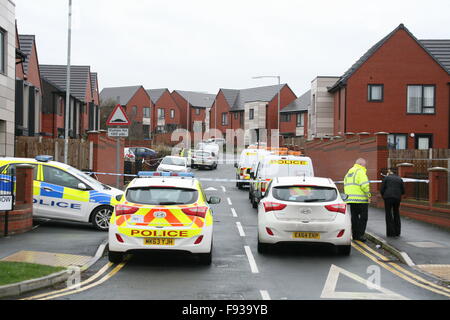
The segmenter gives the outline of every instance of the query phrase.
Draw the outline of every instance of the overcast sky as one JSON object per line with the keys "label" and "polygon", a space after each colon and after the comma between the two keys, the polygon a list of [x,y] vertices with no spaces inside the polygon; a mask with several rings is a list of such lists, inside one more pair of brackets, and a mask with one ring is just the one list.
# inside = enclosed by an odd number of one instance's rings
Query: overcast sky
{"label": "overcast sky", "polygon": [[[144,85],[147,89],[164,88],[218,93],[219,88],[238,89],[275,84],[276,79],[252,80],[252,76],[267,75],[281,75],[283,83],[288,83],[298,96],[310,89],[310,83],[317,75],[340,76],[374,44],[402,23],[419,39],[450,39],[450,0],[384,0],[370,1],[356,0],[328,1],[308,0],[162,0],[158,1],[148,0],[73,0],[74,6],[72,64],[88,65],[99,74],[101,88],[112,86]],[[15,0],[19,34],[36,34],[40,64],[67,64],[67,16],[68,0]]]}

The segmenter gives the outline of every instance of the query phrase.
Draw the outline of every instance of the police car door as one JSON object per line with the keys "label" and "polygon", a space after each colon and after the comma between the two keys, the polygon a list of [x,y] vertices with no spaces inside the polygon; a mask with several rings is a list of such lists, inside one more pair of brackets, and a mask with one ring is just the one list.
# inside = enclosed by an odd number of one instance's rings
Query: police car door
{"label": "police car door", "polygon": [[42,181],[40,184],[40,193],[38,199],[38,204],[40,208],[39,215],[45,217],[61,219],[66,219],[78,221],[84,221],[86,215],[90,214],[89,197],[89,191],[80,189],[80,184],[86,184],[71,174],[65,171],[55,167],[47,165],[42,165]]}

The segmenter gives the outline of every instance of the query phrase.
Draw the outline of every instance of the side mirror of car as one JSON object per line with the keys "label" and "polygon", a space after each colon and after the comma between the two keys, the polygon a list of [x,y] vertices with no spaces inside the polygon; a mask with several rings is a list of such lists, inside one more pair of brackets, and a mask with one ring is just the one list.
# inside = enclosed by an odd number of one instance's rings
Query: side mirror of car
{"label": "side mirror of car", "polygon": [[263,196],[262,192],[258,190],[257,192],[256,190],[256,198],[261,199],[263,198]]}
{"label": "side mirror of car", "polygon": [[79,187],[77,188],[83,191],[87,191],[89,188],[83,183],[79,183],[77,187]]}
{"label": "side mirror of car", "polygon": [[344,201],[348,200],[349,196],[347,194],[343,193],[341,193],[341,197]]}
{"label": "side mirror of car", "polygon": [[118,195],[114,198],[118,201],[121,201],[122,197],[123,197],[122,193],[121,195]]}
{"label": "side mirror of car", "polygon": [[255,174],[252,172],[250,172],[250,177],[253,181],[255,178]]}
{"label": "side mirror of car", "polygon": [[208,201],[208,204],[214,205],[222,203],[221,202],[221,198],[217,197],[213,197],[215,196],[211,197]]}

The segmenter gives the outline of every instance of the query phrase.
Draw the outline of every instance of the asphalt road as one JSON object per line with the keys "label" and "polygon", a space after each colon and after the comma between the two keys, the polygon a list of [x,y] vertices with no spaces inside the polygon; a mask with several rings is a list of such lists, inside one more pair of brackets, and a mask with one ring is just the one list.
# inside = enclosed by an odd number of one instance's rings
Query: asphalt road
{"label": "asphalt road", "polygon": [[[102,299],[125,300],[129,299],[172,300],[265,300],[374,299],[418,299],[422,300],[450,299],[450,288],[447,292],[438,284],[400,263],[386,253],[377,249],[372,245],[355,244],[351,256],[343,257],[335,254],[333,248],[318,246],[277,247],[272,253],[260,256],[257,252],[257,211],[251,207],[248,197],[248,192],[236,189],[234,182],[203,182],[208,197],[214,195],[222,198],[222,203],[214,207],[214,249],[213,264],[209,267],[199,266],[195,258],[189,255],[153,254],[142,256],[131,256],[129,260],[119,265],[109,265],[106,257],[99,261],[93,270],[82,276],[87,282],[78,290],[65,291],[63,287],[39,292],[47,294],[39,298],[67,300],[85,300]],[[217,171],[195,171],[197,178],[235,179],[235,170],[233,166],[220,165]],[[369,287],[366,280],[377,285],[379,287]]]}

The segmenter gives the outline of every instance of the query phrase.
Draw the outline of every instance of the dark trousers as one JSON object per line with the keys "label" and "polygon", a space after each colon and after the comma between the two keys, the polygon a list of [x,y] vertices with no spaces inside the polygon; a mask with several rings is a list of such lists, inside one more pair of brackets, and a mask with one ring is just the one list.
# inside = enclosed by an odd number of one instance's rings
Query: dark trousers
{"label": "dark trousers", "polygon": [[401,201],[397,199],[385,199],[386,226],[386,233],[388,237],[393,237],[401,235],[401,230],[400,209],[400,205]]}
{"label": "dark trousers", "polygon": [[357,204],[351,203],[349,204],[351,212],[352,227],[353,239],[357,240],[363,237],[365,234],[368,218],[368,211],[369,205],[368,203],[364,204]]}

